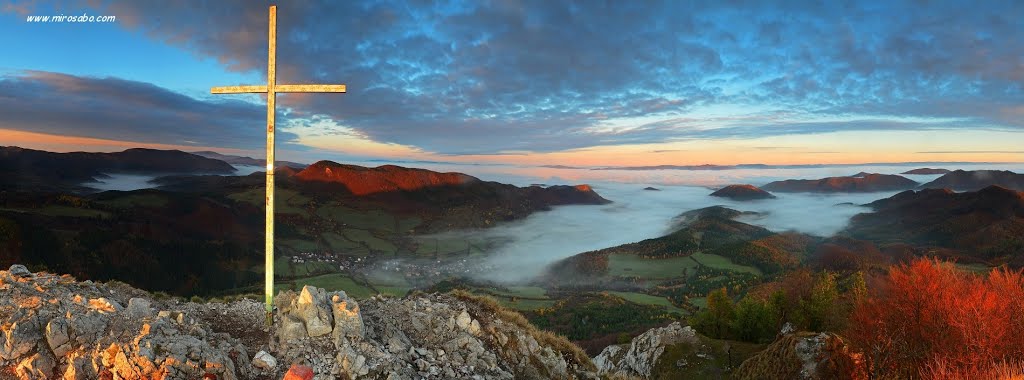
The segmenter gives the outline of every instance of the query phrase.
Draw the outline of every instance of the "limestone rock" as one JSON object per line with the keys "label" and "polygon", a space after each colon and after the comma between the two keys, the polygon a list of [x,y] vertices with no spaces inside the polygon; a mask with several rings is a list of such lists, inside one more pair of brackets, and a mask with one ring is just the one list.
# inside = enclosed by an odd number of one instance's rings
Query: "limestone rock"
{"label": "limestone rock", "polygon": [[352,338],[363,338],[365,331],[358,304],[354,299],[350,298],[343,292],[336,292],[331,298],[331,308],[334,320],[334,335]]}
{"label": "limestone rock", "polygon": [[277,362],[275,358],[270,354],[265,351],[260,350],[253,358],[252,363],[255,367],[265,370],[274,370],[277,366]]}
{"label": "limestone rock", "polygon": [[123,311],[124,309],[120,304],[115,301],[108,299],[104,297],[89,299],[89,307],[97,311],[105,313],[111,313]]}
{"label": "limestone rock", "polygon": [[600,374],[617,374],[621,376],[638,376],[644,378],[649,378],[659,358],[664,352],[666,347],[683,342],[694,344],[698,343],[695,331],[690,326],[683,327],[678,321],[667,326],[649,330],[633,339],[629,345],[615,345],[607,347],[593,360]]}
{"label": "limestone rock", "polygon": [[331,333],[333,328],[333,314],[326,306],[327,302],[327,298],[324,290],[319,288],[308,286],[304,286],[292,310],[294,316],[303,321],[309,337],[317,337]]}
{"label": "limestone rock", "polygon": [[[0,367],[20,377],[73,380],[158,378],[167,379],[318,379],[341,378],[378,379],[445,378],[472,379],[598,379],[592,361],[576,352],[561,352],[515,322],[503,321],[488,305],[448,295],[428,294],[403,298],[377,297],[357,301],[343,292],[329,292],[313,287],[283,292],[276,298],[273,330],[263,330],[263,306],[254,300],[200,303],[150,298],[144,292],[118,285],[76,281],[69,277],[47,276],[15,277],[8,271],[0,271]],[[285,363],[303,365],[284,374]]]}
{"label": "limestone rock", "polygon": [[45,337],[49,347],[56,356],[61,357],[65,355],[71,348],[69,344],[70,338],[68,334],[68,321],[63,317],[57,317],[50,320],[47,325],[45,331]]}
{"label": "limestone rock", "polygon": [[55,360],[48,352],[39,352],[21,361],[16,368],[16,372],[20,380],[47,380],[52,378],[56,364]]}
{"label": "limestone rock", "polygon": [[153,316],[154,312],[151,302],[142,298],[135,297],[130,299],[127,306],[126,311],[130,318],[144,318]]}

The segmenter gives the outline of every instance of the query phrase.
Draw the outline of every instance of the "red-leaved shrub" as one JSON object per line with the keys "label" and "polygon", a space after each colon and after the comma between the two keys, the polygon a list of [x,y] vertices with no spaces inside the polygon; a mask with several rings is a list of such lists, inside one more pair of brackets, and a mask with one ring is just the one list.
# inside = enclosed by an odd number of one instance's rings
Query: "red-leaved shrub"
{"label": "red-leaved shrub", "polygon": [[862,351],[872,378],[929,378],[958,377],[962,374],[982,374],[1010,363],[1020,363],[1024,358],[1024,276],[1021,272],[998,269],[986,275],[978,275],[958,270],[952,264],[926,259],[917,259],[908,264],[893,266],[886,281],[855,307],[846,334],[855,346]]}

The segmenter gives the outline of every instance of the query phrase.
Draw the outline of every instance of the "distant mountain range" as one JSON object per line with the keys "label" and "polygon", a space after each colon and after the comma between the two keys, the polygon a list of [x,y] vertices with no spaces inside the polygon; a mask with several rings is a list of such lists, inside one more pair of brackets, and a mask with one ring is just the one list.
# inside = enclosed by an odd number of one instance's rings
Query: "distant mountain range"
{"label": "distant mountain range", "polygon": [[204,157],[177,150],[161,150],[138,148],[129,149],[121,152],[105,153],[80,152],[58,153],[15,147],[0,147],[0,187],[23,189],[74,189],[83,190],[81,183],[100,179],[111,173],[192,173],[229,174],[235,172],[235,168],[224,161]]}
{"label": "distant mountain range", "polygon": [[[226,162],[185,152],[136,149],[115,153],[56,153],[5,147],[0,152],[1,170],[0,195],[0,267],[16,263],[72,274],[83,279],[124,281],[140,287],[183,295],[210,294],[248,288],[262,279],[264,180],[261,172],[245,176],[201,174],[206,173],[231,174],[236,170]],[[286,166],[277,168],[277,245],[287,263],[287,256],[311,252],[327,252],[340,260],[356,257],[438,257],[463,250],[442,244],[424,244],[412,236],[470,228],[488,228],[563,204],[609,204],[588,185],[520,186],[484,181],[462,173],[444,173],[388,165],[372,168],[322,161],[299,170]],[[114,172],[185,173],[156,178],[157,189],[93,192],[80,184]],[[283,262],[279,276],[291,278],[309,270],[293,270]]]}
{"label": "distant mountain range", "polygon": [[867,192],[901,190],[913,188],[919,184],[902,176],[870,173],[859,173],[853,176],[841,177],[831,177],[815,180],[792,180],[775,181],[762,186],[763,190],[778,192]]}
{"label": "distant mountain range", "polygon": [[[235,165],[241,165],[258,166],[262,167],[266,165],[266,159],[257,159],[245,156],[227,155],[210,151],[199,151],[191,153],[200,156],[220,160]],[[285,166],[300,169],[304,169],[307,165],[305,164],[287,161],[275,161],[276,166]]]}
{"label": "distant mountain range", "polygon": [[920,175],[924,175],[945,174],[951,171],[947,169],[935,168],[919,168],[899,173],[901,174]]}
{"label": "distant mountain range", "polygon": [[[755,164],[717,165],[712,164],[690,165],[666,165],[644,166],[619,166],[595,168],[590,170],[693,170],[697,171],[704,170],[722,170],[745,169],[797,169],[841,167],[882,166],[910,166],[935,165],[994,164],[986,162],[903,162],[893,163],[868,163],[846,164],[795,164],[789,165]],[[574,168],[581,169],[583,168],[557,165],[546,165],[543,167],[556,168]],[[906,174],[915,174],[913,173],[903,173]]]}

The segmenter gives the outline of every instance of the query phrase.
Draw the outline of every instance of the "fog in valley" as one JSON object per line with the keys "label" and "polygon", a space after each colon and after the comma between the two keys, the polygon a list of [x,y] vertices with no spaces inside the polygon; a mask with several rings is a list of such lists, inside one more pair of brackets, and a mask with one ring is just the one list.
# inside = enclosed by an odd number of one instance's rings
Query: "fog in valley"
{"label": "fog in valley", "polygon": [[[679,170],[613,170],[563,169],[506,165],[469,165],[407,162],[396,164],[445,172],[452,171],[467,173],[482,179],[524,186],[588,183],[603,197],[614,202],[606,205],[573,205],[556,207],[549,211],[535,213],[524,219],[486,229],[449,232],[425,237],[430,238],[493,242],[484,263],[474,267],[491,269],[478,272],[478,278],[494,281],[521,282],[534,278],[553,262],[580,253],[661,236],[669,232],[673,218],[687,211],[717,205],[759,214],[740,216],[740,221],[761,226],[776,232],[792,230],[824,237],[831,236],[845,227],[853,215],[871,210],[861,205],[897,194],[893,192],[824,194],[806,193],[775,193],[776,199],[749,201],[735,201],[708,195],[715,189],[730,184],[750,184],[761,186],[771,181],[787,179],[815,179],[833,176],[848,176],[862,171],[889,174],[897,174],[923,165],[839,166],[789,169]],[[150,187],[153,176],[130,174],[113,174],[99,181],[83,184],[101,190],[131,190]],[[931,166],[968,170],[991,169],[1024,172],[1023,164],[948,164]],[[262,167],[237,165],[236,175],[249,175]],[[935,179],[940,175],[904,175],[922,184]],[[358,165],[379,166],[384,162],[353,162]],[[657,187],[659,191],[643,190],[648,186]]]}

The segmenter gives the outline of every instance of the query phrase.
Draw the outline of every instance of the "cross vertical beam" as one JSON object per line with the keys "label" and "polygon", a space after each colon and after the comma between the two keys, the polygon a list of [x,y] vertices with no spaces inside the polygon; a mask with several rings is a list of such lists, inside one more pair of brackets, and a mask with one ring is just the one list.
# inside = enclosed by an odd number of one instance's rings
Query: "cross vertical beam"
{"label": "cross vertical beam", "polygon": [[267,85],[267,127],[266,150],[267,167],[266,176],[265,223],[265,304],[267,320],[266,325],[270,326],[272,322],[274,282],[274,200],[275,179],[274,175],[275,153],[275,130],[276,96],[275,88],[276,82],[276,6],[270,6],[269,11]]}
{"label": "cross vertical beam", "polygon": [[267,163],[265,209],[265,306],[268,326],[272,324],[274,280],[274,198],[275,131],[276,94],[281,91],[290,93],[303,92],[345,93],[347,89],[345,85],[309,84],[276,84],[276,24],[277,7],[272,5],[269,10],[267,85],[212,87],[211,94],[267,93],[266,155]]}

